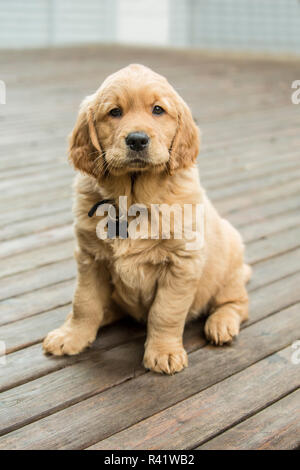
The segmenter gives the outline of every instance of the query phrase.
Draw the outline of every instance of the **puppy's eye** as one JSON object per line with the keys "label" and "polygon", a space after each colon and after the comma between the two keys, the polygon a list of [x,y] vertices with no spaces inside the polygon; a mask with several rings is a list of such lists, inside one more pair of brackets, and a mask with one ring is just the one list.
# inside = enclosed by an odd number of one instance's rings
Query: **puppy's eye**
{"label": "puppy's eye", "polygon": [[110,109],[109,115],[113,117],[120,117],[122,116],[122,112],[121,108],[116,107],[111,110]]}
{"label": "puppy's eye", "polygon": [[152,114],[157,115],[163,114],[165,112],[163,108],[157,105],[156,105],[153,107]]}

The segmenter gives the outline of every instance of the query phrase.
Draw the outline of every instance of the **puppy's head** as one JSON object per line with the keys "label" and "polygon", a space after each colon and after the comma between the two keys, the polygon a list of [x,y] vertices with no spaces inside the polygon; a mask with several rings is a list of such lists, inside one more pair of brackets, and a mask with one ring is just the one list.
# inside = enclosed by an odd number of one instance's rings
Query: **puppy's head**
{"label": "puppy's head", "polygon": [[69,156],[76,168],[93,176],[98,179],[107,174],[120,175],[131,172],[148,171],[156,172],[169,170],[169,172],[192,165],[196,159],[199,148],[199,132],[193,120],[189,109],[185,103],[170,85],[165,78],[140,65],[130,65],[107,78],[95,94],[87,97],[83,102],[80,109],[78,118],[70,139]]}

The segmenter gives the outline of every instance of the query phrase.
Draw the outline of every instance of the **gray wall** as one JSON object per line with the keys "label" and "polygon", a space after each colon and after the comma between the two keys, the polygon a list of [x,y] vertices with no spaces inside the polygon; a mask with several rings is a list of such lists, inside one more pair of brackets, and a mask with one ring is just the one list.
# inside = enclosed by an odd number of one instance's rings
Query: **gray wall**
{"label": "gray wall", "polygon": [[172,0],[170,36],[172,43],[183,46],[187,45],[213,49],[222,49],[300,53],[300,0],[295,0]]}
{"label": "gray wall", "polygon": [[0,0],[0,47],[38,47],[61,44],[70,44],[112,42],[197,47],[208,49],[219,49],[261,51],[300,53],[300,0],[295,0]]}
{"label": "gray wall", "polygon": [[59,44],[64,44],[102,42],[112,42],[116,34],[116,19],[115,8],[116,0],[0,0],[0,47],[15,47],[19,48],[28,47],[40,47]]}

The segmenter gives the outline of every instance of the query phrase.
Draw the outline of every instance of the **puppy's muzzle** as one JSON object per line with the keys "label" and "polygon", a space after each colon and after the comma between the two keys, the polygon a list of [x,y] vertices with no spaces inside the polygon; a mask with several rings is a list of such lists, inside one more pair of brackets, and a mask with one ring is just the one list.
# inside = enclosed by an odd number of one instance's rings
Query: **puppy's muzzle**
{"label": "puppy's muzzle", "polygon": [[149,142],[150,138],[149,137],[146,133],[142,132],[138,131],[140,132],[132,132],[128,134],[126,138],[125,137],[126,144],[132,151],[136,152],[140,152],[147,149]]}

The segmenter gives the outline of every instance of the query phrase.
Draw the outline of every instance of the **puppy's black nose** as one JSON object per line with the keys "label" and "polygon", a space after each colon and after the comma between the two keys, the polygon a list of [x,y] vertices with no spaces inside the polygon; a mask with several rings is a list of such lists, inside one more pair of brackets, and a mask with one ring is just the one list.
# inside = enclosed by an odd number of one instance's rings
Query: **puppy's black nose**
{"label": "puppy's black nose", "polygon": [[127,145],[131,149],[135,151],[140,151],[146,148],[149,142],[149,136],[143,132],[133,132],[128,134],[125,140]]}

